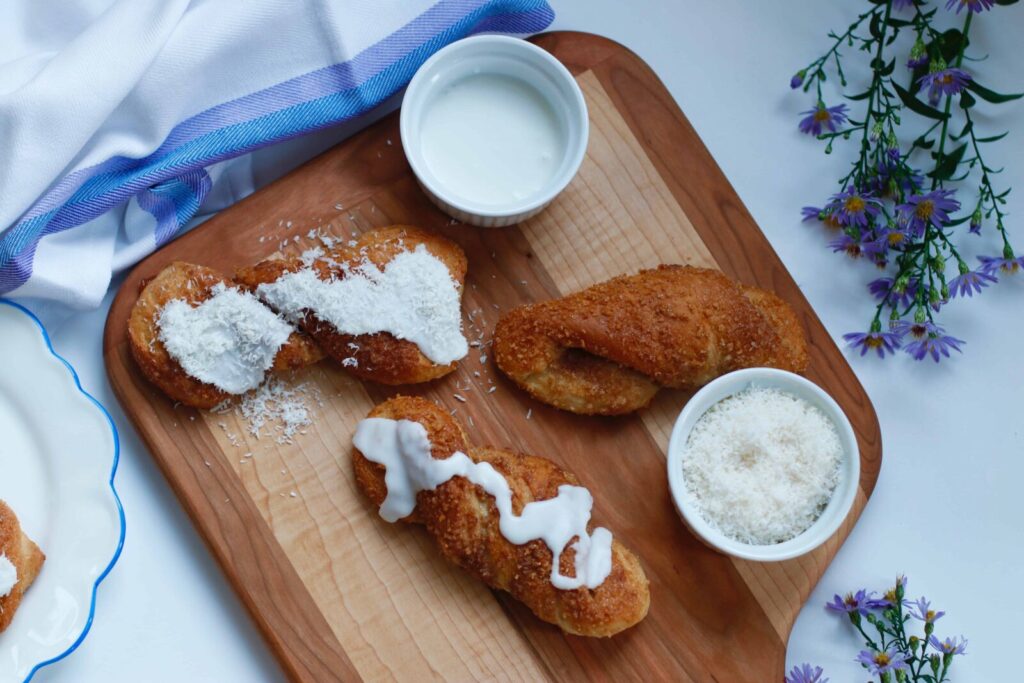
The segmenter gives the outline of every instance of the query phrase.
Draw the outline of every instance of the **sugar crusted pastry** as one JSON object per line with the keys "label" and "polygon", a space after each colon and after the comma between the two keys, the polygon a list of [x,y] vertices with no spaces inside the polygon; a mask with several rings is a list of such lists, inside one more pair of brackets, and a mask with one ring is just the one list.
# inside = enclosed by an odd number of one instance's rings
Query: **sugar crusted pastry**
{"label": "sugar crusted pastry", "polygon": [[[445,266],[456,289],[454,295],[460,300],[467,268],[467,260],[461,248],[446,238],[428,233],[412,226],[398,225],[367,232],[353,243],[330,248],[313,259],[299,257],[272,259],[236,271],[235,280],[266,299],[266,289],[259,288],[280,281],[284,275],[312,268],[321,281],[344,280],[367,264],[384,271],[400,255],[423,249]],[[435,363],[413,340],[398,337],[386,331],[362,334],[349,334],[341,331],[311,310],[303,309],[297,322],[331,358],[342,364],[345,369],[361,379],[392,385],[427,382],[448,374],[454,370],[456,361]]]}
{"label": "sugar crusted pastry", "polygon": [[[14,513],[4,501],[0,500],[0,565],[0,614],[0,633],[7,629],[20,605],[23,596],[36,579],[45,560],[45,556],[35,543],[22,531],[20,524]],[[16,581],[9,589],[5,581],[15,579],[7,575],[12,566],[16,574]]]}
{"label": "sugar crusted pastry", "polygon": [[[129,346],[134,359],[145,376],[172,399],[193,407],[210,409],[231,396],[229,392],[189,375],[168,351],[160,337],[159,317],[165,306],[173,300],[183,300],[194,307],[211,298],[218,285],[231,286],[231,281],[226,276],[209,267],[183,262],[174,262],[165,268],[154,278],[144,285],[130,315],[128,325]],[[323,357],[322,350],[307,336],[295,331],[278,350],[273,359],[272,372],[284,372],[315,363]]]}
{"label": "sugar crusted pastry", "polygon": [[[556,625],[568,633],[587,636],[611,636],[636,624],[646,616],[650,601],[648,581],[636,555],[609,535],[610,558],[604,580],[594,587],[556,588],[552,578],[553,553],[543,540],[531,540],[518,546],[508,541],[499,528],[500,514],[496,498],[464,477],[456,476],[430,490],[422,490],[415,496],[414,509],[402,521],[424,525],[445,558],[491,586],[506,591],[529,607],[540,619]],[[441,407],[423,398],[397,397],[375,407],[368,417],[419,423],[426,431],[433,460],[445,460],[460,452],[476,463],[488,463],[508,482],[514,514],[521,516],[529,503],[561,497],[563,487],[580,487],[576,477],[545,458],[498,449],[471,446],[460,425]],[[357,484],[375,506],[381,506],[389,495],[384,466],[370,460],[357,447],[352,454]],[[570,577],[574,575],[575,550],[571,543],[560,553],[558,572]]]}
{"label": "sugar crusted pastry", "polygon": [[579,414],[625,414],[646,406],[661,387],[697,387],[726,372],[748,367],[767,366],[803,373],[809,361],[803,330],[793,310],[773,293],[734,282],[718,271],[685,266],[665,265],[633,275],[617,277],[560,299],[517,307],[500,318],[495,329],[494,352],[499,369],[539,401]]}

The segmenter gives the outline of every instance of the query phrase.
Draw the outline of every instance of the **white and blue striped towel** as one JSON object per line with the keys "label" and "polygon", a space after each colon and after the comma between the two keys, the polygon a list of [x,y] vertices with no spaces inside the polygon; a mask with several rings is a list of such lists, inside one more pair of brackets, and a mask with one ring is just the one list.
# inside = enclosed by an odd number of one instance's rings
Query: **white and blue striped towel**
{"label": "white and blue striped towel", "polygon": [[0,3],[0,295],[46,300],[81,309],[99,305],[113,275],[173,238],[198,211],[215,184],[232,184],[231,160],[273,143],[351,121],[381,105],[402,89],[426,57],[450,42],[477,32],[532,34],[550,25],[554,14],[544,0],[92,0],[6,0]]}

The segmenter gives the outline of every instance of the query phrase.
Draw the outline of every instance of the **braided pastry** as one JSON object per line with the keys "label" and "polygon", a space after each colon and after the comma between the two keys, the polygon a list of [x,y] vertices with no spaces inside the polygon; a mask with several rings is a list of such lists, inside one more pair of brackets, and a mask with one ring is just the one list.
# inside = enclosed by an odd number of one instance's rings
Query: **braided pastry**
{"label": "braided pastry", "polygon": [[[0,634],[9,626],[18,608],[25,593],[35,580],[45,560],[45,556],[34,542],[22,531],[19,521],[11,509],[4,502],[0,500],[0,565],[0,604]],[[14,576],[7,575],[13,566]],[[13,585],[7,586],[10,580],[16,581]]]}
{"label": "braided pastry", "polygon": [[[368,232],[352,243],[329,249],[310,264],[303,258],[269,259],[250,267],[240,268],[235,275],[236,281],[266,299],[262,285],[270,285],[281,280],[284,275],[311,267],[322,281],[341,281],[366,263],[386,269],[387,265],[400,254],[412,252],[423,247],[446,267],[460,298],[467,269],[467,260],[461,248],[454,242],[411,226],[397,225]],[[416,343],[387,332],[376,332],[368,334],[345,334],[311,310],[304,310],[297,322],[320,346],[326,353],[359,378],[390,385],[421,383],[447,375],[455,369],[456,362],[436,363],[426,356]],[[437,293],[424,292],[431,297]]]}
{"label": "braided pastry", "polygon": [[[232,395],[223,389],[189,375],[181,365],[169,352],[160,337],[159,319],[164,307],[173,300],[182,300],[194,307],[211,298],[219,284],[229,288],[232,284],[228,278],[212,268],[184,262],[173,262],[151,280],[145,283],[129,317],[128,330],[130,350],[143,375],[172,399],[193,407],[210,409]],[[294,331],[275,354],[271,371],[281,373],[315,363],[323,357],[322,351],[307,335]]]}
{"label": "braided pastry", "polygon": [[798,372],[805,371],[808,361],[806,342],[799,321],[791,308],[777,296],[760,289],[735,283],[717,270],[666,265],[634,275],[617,277],[561,299],[518,307],[501,317],[495,329],[494,346],[497,366],[523,389],[545,403],[580,414],[625,414],[646,406],[660,387],[697,387],[726,372],[748,367],[767,366]]}
{"label": "braided pastry", "polygon": [[[415,494],[402,521],[425,525],[444,557],[494,588],[504,590],[528,606],[540,618],[578,636],[611,636],[641,621],[647,613],[650,601],[648,581],[636,556],[616,540],[610,539],[610,558],[602,581],[567,589],[555,588],[553,574],[554,554],[545,541],[538,538],[516,545],[503,535],[510,520],[502,518],[499,498],[460,474]],[[566,490],[582,491],[575,476],[546,459],[503,450],[471,447],[460,425],[443,408],[423,398],[396,397],[374,408],[368,417],[394,421],[409,421],[423,426],[427,439],[425,456],[429,462],[467,458],[479,469],[485,462],[503,477],[511,494],[511,509],[505,511],[524,518],[529,516],[524,510],[529,503],[560,498]],[[357,432],[353,463],[357,484],[384,516],[388,501],[400,487],[401,467],[385,468],[373,454],[376,448],[395,444],[395,439],[367,437],[362,428],[375,420],[367,419]],[[581,578],[576,566],[577,545],[567,543],[557,561],[558,578],[568,582]],[[535,521],[546,527],[557,527],[561,518],[547,510]],[[588,523],[586,532],[595,540],[604,529],[591,530]],[[593,557],[595,545],[587,545]]]}

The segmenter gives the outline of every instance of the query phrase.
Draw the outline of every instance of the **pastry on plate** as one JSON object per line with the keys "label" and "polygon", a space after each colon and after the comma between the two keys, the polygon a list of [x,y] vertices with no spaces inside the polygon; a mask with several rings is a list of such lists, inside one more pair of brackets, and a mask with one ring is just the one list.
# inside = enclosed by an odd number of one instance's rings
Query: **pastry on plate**
{"label": "pastry on plate", "polygon": [[208,409],[234,395],[242,394],[260,384],[267,371],[282,372],[299,368],[317,362],[324,355],[313,341],[215,269],[183,262],[174,262],[144,285],[130,315],[128,329],[131,352],[143,374],[172,399],[193,407]]}
{"label": "pastry on plate", "polygon": [[568,633],[587,636],[611,636],[638,623],[646,616],[650,601],[648,581],[637,557],[603,528],[594,528],[589,520],[593,499],[573,474],[544,458],[495,448],[471,446],[462,428],[446,410],[423,398],[396,397],[377,406],[357,428],[353,463],[357,483],[386,520],[423,524],[444,557],[495,589],[506,591],[530,608],[540,619],[556,625]]}
{"label": "pastry on plate", "polygon": [[660,387],[695,388],[726,372],[749,367],[766,366],[797,372],[805,371],[809,361],[804,331],[794,311],[773,293],[734,282],[716,270],[666,264],[631,276],[620,276],[557,300],[521,306],[501,316],[495,329],[494,352],[499,369],[538,400],[580,414],[625,414],[647,406]]}
{"label": "pastry on plate", "polygon": [[0,634],[10,625],[25,593],[34,582],[45,560],[45,556],[35,543],[22,531],[19,521],[7,504],[0,500]]}
{"label": "pastry on plate", "polygon": [[358,378],[390,385],[420,383],[435,379],[454,371],[456,362],[468,353],[468,344],[461,329],[461,299],[468,261],[460,247],[449,240],[414,227],[401,225],[369,231],[356,240],[326,250],[318,249],[297,257],[271,259],[238,270],[234,279],[308,333],[328,355]]}

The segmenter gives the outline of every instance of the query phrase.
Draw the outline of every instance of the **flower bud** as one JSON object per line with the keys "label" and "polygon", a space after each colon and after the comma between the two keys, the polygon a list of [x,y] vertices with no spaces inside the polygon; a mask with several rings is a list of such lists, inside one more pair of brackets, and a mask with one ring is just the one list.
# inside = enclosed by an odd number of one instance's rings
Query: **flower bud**
{"label": "flower bud", "polygon": [[790,86],[792,89],[796,89],[800,87],[803,83],[806,75],[806,70],[802,69],[794,74],[790,82]]}
{"label": "flower bud", "polygon": [[931,64],[929,68],[929,73],[934,73],[945,70],[947,67],[947,63],[941,56],[934,60]]}
{"label": "flower bud", "polygon": [[938,304],[942,301],[942,297],[939,291],[933,288],[929,292],[928,298],[930,303],[934,306]]}
{"label": "flower bud", "polygon": [[929,658],[929,664],[933,674],[937,675],[939,669],[940,659],[937,654],[932,654]]}
{"label": "flower bud", "polygon": [[916,655],[916,652],[918,648],[920,643],[920,639],[916,635],[912,635],[909,639],[909,644],[911,651],[911,653]]}
{"label": "flower bud", "polygon": [[970,270],[969,266],[960,258],[958,261],[958,270],[961,275],[967,274]]}
{"label": "flower bud", "polygon": [[918,37],[910,51],[908,63],[908,67],[914,69],[926,65],[928,62],[927,48],[921,37]]}
{"label": "flower bud", "polygon": [[970,232],[974,233],[978,233],[980,230],[983,217],[981,208],[979,206],[972,215],[970,221],[969,228]]}
{"label": "flower bud", "polygon": [[927,621],[924,628],[926,637],[931,636],[934,630],[934,623],[930,621]]}
{"label": "flower bud", "polygon": [[891,674],[888,671],[880,673],[880,679],[881,683],[890,683],[891,679]]}
{"label": "flower bud", "polygon": [[901,575],[897,577],[895,588],[896,599],[896,603],[900,601],[904,598],[906,581],[905,576]]}
{"label": "flower bud", "polygon": [[[854,610],[848,615],[851,622],[855,627],[859,627],[861,623],[861,616],[859,611]],[[872,328],[874,328],[874,324],[873,322]],[[879,331],[874,329],[871,331]]]}
{"label": "flower bud", "polygon": [[[893,288],[895,292],[899,294],[903,294],[906,290],[908,286],[909,282],[909,274],[903,274],[898,277],[894,284]],[[899,594],[900,588],[897,586],[898,596]]]}
{"label": "flower bud", "polygon": [[899,147],[898,139],[894,132],[890,132],[887,138],[887,145],[890,151],[898,153]]}
{"label": "flower bud", "polygon": [[943,301],[947,301],[950,295],[950,291],[947,283],[943,283],[941,287],[941,298]]}
{"label": "flower bud", "polygon": [[905,669],[899,669],[895,671],[895,675],[896,681],[903,683],[907,680],[906,673]]}
{"label": "flower bud", "polygon": [[877,121],[872,127],[870,133],[870,138],[872,141],[876,141],[880,139],[883,133],[883,129],[881,121]]}
{"label": "flower bud", "polygon": [[946,262],[943,256],[940,254],[935,256],[932,260],[932,265],[933,269],[939,273],[945,272]]}
{"label": "flower bud", "polygon": [[915,311],[914,321],[919,324],[923,323],[927,320],[927,316],[926,312],[924,308],[919,305]]}

